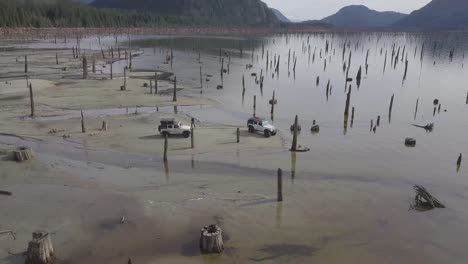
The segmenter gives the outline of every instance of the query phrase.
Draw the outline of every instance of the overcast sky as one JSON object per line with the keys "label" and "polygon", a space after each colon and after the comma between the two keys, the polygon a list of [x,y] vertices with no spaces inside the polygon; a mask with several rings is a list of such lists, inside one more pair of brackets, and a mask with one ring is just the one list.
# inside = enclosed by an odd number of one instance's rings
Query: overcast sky
{"label": "overcast sky", "polygon": [[404,13],[409,13],[424,6],[432,0],[262,0],[270,6],[279,10],[290,19],[294,20],[298,20],[321,19],[335,13],[344,6],[351,5],[361,4],[378,11],[396,11]]}

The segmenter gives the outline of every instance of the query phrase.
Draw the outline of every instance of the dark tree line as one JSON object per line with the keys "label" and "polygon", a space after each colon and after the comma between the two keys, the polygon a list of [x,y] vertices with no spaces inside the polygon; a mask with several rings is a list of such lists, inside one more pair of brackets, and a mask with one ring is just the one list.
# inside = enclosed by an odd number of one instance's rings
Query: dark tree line
{"label": "dark tree line", "polygon": [[38,28],[51,27],[144,27],[160,25],[185,25],[198,24],[192,18],[181,16],[163,16],[148,12],[140,12],[128,10],[108,9],[98,9],[82,4],[72,2],[68,0],[51,0],[47,1],[27,0],[0,0],[0,27],[34,27]]}

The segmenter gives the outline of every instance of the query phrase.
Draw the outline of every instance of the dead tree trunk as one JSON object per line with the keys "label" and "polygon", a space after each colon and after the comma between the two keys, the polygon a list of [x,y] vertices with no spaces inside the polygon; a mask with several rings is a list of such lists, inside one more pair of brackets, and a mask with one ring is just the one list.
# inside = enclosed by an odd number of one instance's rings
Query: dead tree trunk
{"label": "dead tree trunk", "polygon": [[88,65],[86,56],[83,56],[82,64],[83,70],[83,79],[87,79],[88,77]]}
{"label": "dead tree trunk", "polygon": [[224,249],[223,241],[222,232],[221,228],[216,225],[212,225],[208,226],[205,226],[205,227],[201,229],[200,242],[200,248],[202,253],[205,254],[222,253]]}
{"label": "dead tree trunk", "polygon": [[29,242],[28,247],[26,254],[26,258],[25,263],[28,264],[50,264],[54,262],[55,258],[55,254],[53,245],[49,234],[41,232],[33,232],[33,240]]}
{"label": "dead tree trunk", "polygon": [[279,169],[277,171],[277,200],[278,202],[282,202],[283,201],[282,186],[282,171],[283,170]]}
{"label": "dead tree trunk", "polygon": [[293,152],[297,151],[297,143],[298,127],[298,117],[296,114],[295,118],[293,132],[293,139],[291,149]]}
{"label": "dead tree trunk", "polygon": [[174,81],[173,96],[173,102],[176,102],[177,100],[177,79],[178,78],[174,77]]}
{"label": "dead tree trunk", "polygon": [[81,110],[81,123],[82,133],[86,133],[85,122],[84,117],[83,110]]}
{"label": "dead tree trunk", "polygon": [[35,116],[35,112],[34,99],[32,87],[32,83],[29,83],[29,87],[30,99],[31,117],[34,117]]}

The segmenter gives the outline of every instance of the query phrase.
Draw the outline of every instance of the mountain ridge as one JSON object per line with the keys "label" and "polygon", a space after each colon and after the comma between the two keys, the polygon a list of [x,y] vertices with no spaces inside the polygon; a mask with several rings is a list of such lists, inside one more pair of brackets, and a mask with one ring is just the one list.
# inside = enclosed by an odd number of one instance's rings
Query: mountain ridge
{"label": "mountain ridge", "polygon": [[468,30],[468,0],[433,0],[425,6],[418,10],[414,11],[406,17],[398,21],[394,25],[394,29],[411,30],[433,31],[444,30]]}
{"label": "mountain ridge", "polygon": [[342,8],[336,13],[321,20],[322,21],[333,25],[337,27],[352,28],[383,28],[388,27],[392,25],[407,15],[406,14],[390,11],[381,12],[374,10],[370,9],[363,5],[350,5]]}

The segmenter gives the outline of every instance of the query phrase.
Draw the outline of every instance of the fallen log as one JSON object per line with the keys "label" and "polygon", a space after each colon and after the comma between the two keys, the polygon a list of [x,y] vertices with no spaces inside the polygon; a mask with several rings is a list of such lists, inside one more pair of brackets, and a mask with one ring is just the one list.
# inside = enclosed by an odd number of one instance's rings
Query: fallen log
{"label": "fallen log", "polygon": [[416,125],[417,124],[412,124],[412,126],[413,126],[425,129],[427,131],[432,131],[434,127],[434,123],[429,123],[431,124],[428,124],[424,126]]}
{"label": "fallen log", "polygon": [[424,187],[417,185],[416,185],[412,188],[415,190],[416,194],[415,198],[414,205],[412,205],[412,208],[420,210],[431,210],[437,208],[445,208],[445,205],[444,205],[438,200],[429,193]]}

